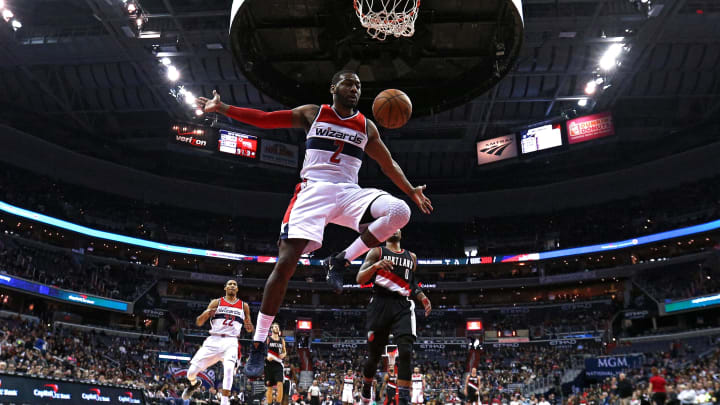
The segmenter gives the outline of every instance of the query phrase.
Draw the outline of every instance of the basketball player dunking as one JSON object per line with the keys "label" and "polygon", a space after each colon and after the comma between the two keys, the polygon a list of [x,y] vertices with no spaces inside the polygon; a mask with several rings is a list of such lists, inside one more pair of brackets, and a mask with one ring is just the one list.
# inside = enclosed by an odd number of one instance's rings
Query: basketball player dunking
{"label": "basketball player dunking", "polygon": [[266,342],[268,349],[265,365],[265,381],[267,389],[266,394],[266,400],[268,405],[273,403],[273,389],[276,389],[276,403],[282,403],[284,391],[283,381],[284,383],[283,361],[287,354],[285,340],[280,335],[280,329],[279,324],[273,323],[271,327],[271,333]]}
{"label": "basketball player dunking", "polygon": [[396,361],[398,369],[398,405],[406,405],[410,403],[411,369],[412,346],[416,338],[415,304],[412,298],[416,298],[423,304],[426,317],[431,313],[431,303],[419,287],[415,277],[417,258],[415,254],[400,248],[402,234],[398,229],[387,241],[385,246],[374,249],[368,253],[355,280],[360,284],[365,284],[372,279],[374,283],[373,295],[367,309],[368,348],[369,355],[363,369],[362,403],[369,403],[370,393],[370,385],[376,372],[377,365],[391,332],[394,336],[394,341],[398,348],[398,357]]}
{"label": "basketball player dunking", "polygon": [[395,372],[395,366],[391,366],[393,367],[389,367],[388,371],[384,378],[384,384],[385,388],[383,390],[385,397],[383,405],[397,405],[398,403],[397,394],[398,396],[397,387],[397,375]]}
{"label": "basketball player dunking", "polygon": [[228,280],[224,288],[226,295],[221,298],[212,300],[207,308],[196,320],[196,326],[202,326],[209,318],[211,327],[209,337],[205,339],[202,346],[192,358],[187,374],[189,385],[182,393],[182,400],[188,400],[193,392],[200,386],[201,382],[196,378],[198,373],[205,370],[219,361],[222,361],[224,371],[221,395],[221,405],[229,405],[229,398],[236,364],[238,357],[238,338],[244,325],[247,332],[252,333],[253,327],[250,316],[250,312],[248,304],[237,297],[238,286],[236,280]]}
{"label": "basketball player dunking", "polygon": [[480,403],[479,397],[480,393],[479,386],[480,388],[480,378],[477,373],[477,368],[472,368],[470,373],[466,377],[464,387],[464,393],[466,405],[479,405]]}
{"label": "basketball player dunking", "polygon": [[324,227],[329,223],[345,226],[362,233],[348,248],[326,260],[327,280],[337,294],[342,292],[343,272],[350,262],[379,244],[408,223],[411,211],[405,202],[377,189],[360,188],[356,182],[364,153],[377,162],[384,174],[416,204],[423,213],[429,214],[433,208],[430,200],[422,193],[426,186],[412,186],[383,142],[374,123],[356,109],[362,91],[359,77],[352,71],[340,71],[333,76],[330,87],[333,98],[333,105],[304,105],[291,110],[268,112],[231,106],[221,102],[219,94],[215,90],[213,99],[198,97],[198,104],[206,113],[218,112],[238,121],[262,128],[303,128],[307,133],[305,158],[300,175],[302,180],[297,186],[282,222],[279,245],[278,260],[266,283],[250,355],[245,368],[245,374],[250,377],[262,376],[266,350],[265,341],[269,328],[283,301],[289,279],[294,274],[300,255],[317,250],[322,244]]}

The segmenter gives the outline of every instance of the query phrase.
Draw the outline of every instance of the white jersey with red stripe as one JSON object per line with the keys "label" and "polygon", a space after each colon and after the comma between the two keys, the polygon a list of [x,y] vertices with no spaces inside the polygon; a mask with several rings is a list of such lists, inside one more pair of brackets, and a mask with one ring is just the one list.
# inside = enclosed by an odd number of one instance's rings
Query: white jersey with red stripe
{"label": "white jersey with red stripe", "polygon": [[412,374],[412,389],[422,391],[424,387],[423,386],[423,375],[421,374]]}
{"label": "white jersey with red stripe", "polygon": [[343,390],[348,390],[352,391],[354,386],[354,377],[351,375],[345,375],[344,377],[343,386]]}
{"label": "white jersey with red stripe", "polygon": [[222,297],[216,310],[210,322],[211,327],[210,332],[211,335],[223,335],[231,337],[235,337],[239,336],[243,327],[245,316],[243,305],[243,301],[239,299],[233,303],[226,301],[224,297]]}
{"label": "white jersey with red stripe", "polygon": [[306,138],[306,149],[303,167],[300,174],[301,178],[313,181],[321,181],[333,183],[352,183],[357,184],[359,171],[368,139],[367,128],[367,121],[364,115],[358,111],[348,117],[342,118],[331,105],[321,105],[317,115],[309,129]]}

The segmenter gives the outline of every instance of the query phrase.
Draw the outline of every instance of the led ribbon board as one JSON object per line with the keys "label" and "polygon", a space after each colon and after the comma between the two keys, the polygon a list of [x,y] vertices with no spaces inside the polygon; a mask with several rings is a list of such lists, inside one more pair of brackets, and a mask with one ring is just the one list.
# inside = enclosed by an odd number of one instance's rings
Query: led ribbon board
{"label": "led ribbon board", "polygon": [[[720,229],[720,219],[709,222],[621,241],[543,252],[529,253],[488,257],[425,259],[419,259],[417,264],[426,265],[443,265],[448,266],[474,264],[484,264],[504,262],[517,262],[534,261],[622,249],[710,231]],[[239,261],[247,261],[263,263],[277,263],[277,257],[271,256],[256,256],[179,246],[155,242],[98,230],[79,225],[14,206],[0,200],[0,210],[14,215],[93,237],[175,253]],[[301,258],[299,262],[305,265],[322,265],[322,260]],[[362,260],[354,260],[351,264],[362,265]]]}
{"label": "led ribbon board", "polygon": [[103,298],[53,287],[43,284],[8,275],[0,274],[0,286],[5,286],[17,290],[51,298],[60,301],[69,302],[75,304],[130,313],[130,303],[122,301]]}

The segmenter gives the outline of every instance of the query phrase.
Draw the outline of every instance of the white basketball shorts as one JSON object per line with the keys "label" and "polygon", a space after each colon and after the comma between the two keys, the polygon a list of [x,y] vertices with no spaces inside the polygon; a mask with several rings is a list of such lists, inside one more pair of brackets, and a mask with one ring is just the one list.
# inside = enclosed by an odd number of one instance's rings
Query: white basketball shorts
{"label": "white basketball shorts", "polygon": [[344,402],[354,403],[353,393],[352,390],[347,389],[343,389],[342,395],[341,402],[346,403]]}
{"label": "white basketball shorts", "polygon": [[282,222],[280,239],[304,239],[309,241],[303,253],[310,253],[322,246],[324,229],[328,223],[332,223],[350,228],[360,233],[360,222],[367,208],[377,197],[389,193],[373,188],[363,188],[353,183],[334,183],[305,180],[297,185]]}
{"label": "white basketball shorts", "polygon": [[423,392],[420,390],[414,389],[413,388],[411,397],[411,401],[413,404],[417,404],[417,403],[421,404],[424,402],[423,399]]}
{"label": "white basketball shorts", "polygon": [[191,361],[191,364],[195,365],[205,370],[219,361],[227,361],[237,362],[238,354],[238,338],[233,337],[208,336],[203,343],[202,347],[196,352]]}

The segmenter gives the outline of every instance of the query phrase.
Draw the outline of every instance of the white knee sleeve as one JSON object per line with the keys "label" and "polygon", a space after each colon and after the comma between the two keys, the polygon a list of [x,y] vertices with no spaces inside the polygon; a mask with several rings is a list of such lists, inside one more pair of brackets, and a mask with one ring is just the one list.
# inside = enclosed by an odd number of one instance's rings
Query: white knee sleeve
{"label": "white knee sleeve", "polygon": [[225,390],[231,390],[233,381],[235,366],[235,362],[233,361],[227,360],[223,362],[224,377],[222,384],[222,388]]}
{"label": "white knee sleeve", "polygon": [[403,228],[409,221],[411,213],[409,206],[404,201],[389,195],[382,195],[375,200],[370,207],[372,216],[378,218],[371,223],[368,229],[370,232],[378,241],[383,242],[391,236],[399,229]]}

